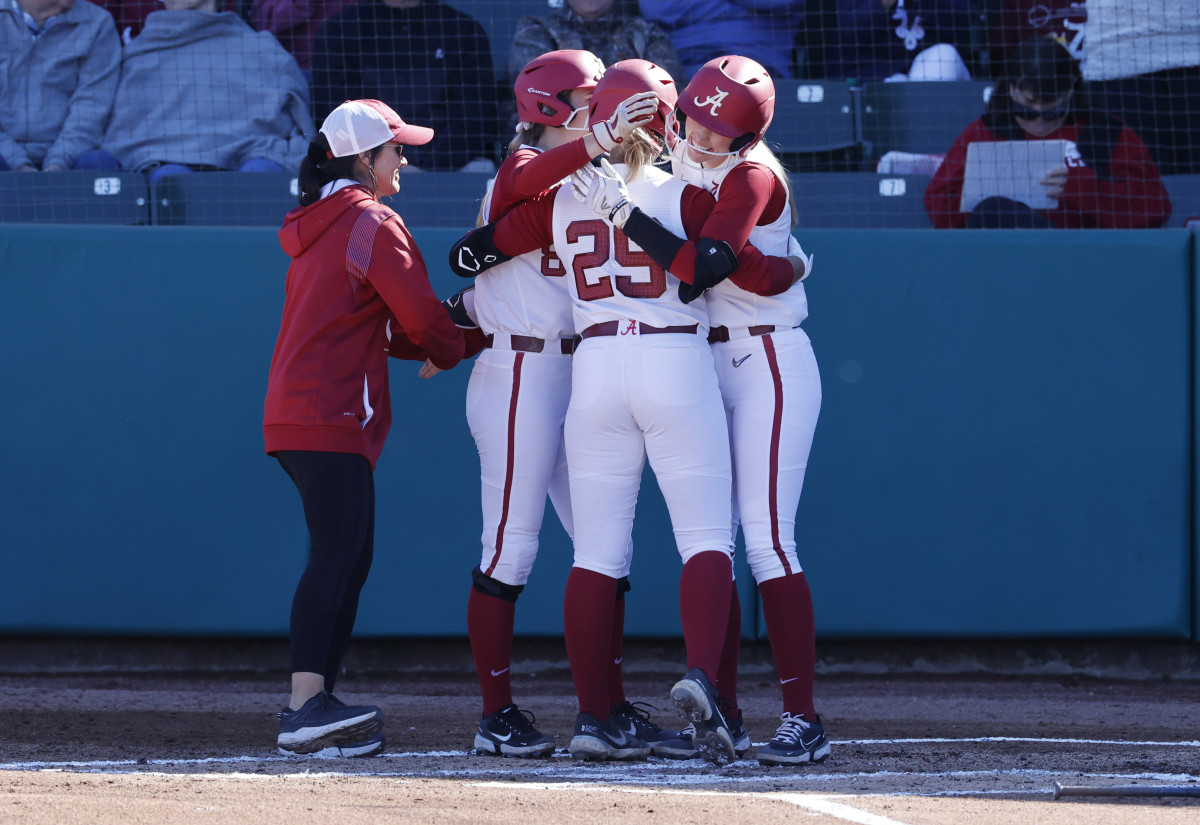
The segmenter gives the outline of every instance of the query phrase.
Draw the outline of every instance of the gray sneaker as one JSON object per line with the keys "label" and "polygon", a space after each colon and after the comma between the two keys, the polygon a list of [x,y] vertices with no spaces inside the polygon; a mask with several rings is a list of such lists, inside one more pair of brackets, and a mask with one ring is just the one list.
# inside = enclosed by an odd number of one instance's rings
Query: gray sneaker
{"label": "gray sneaker", "polygon": [[703,758],[717,764],[729,764],[737,758],[729,725],[721,711],[716,691],[701,668],[693,668],[671,688],[671,698],[681,716],[694,722],[693,743]]}
{"label": "gray sneaker", "polygon": [[782,722],[773,739],[758,751],[757,758],[761,765],[788,765],[823,761],[830,755],[831,747],[819,717],[811,721],[803,715],[785,712],[780,717]]}
{"label": "gray sneaker", "polygon": [[[384,744],[381,734],[385,720],[382,710],[373,705],[347,706],[327,691],[321,691],[312,697],[298,710],[286,708],[276,715],[281,726],[276,745],[281,754],[295,756],[323,755],[328,756],[346,755],[351,756],[373,755],[382,751]],[[338,754],[331,752],[338,749],[355,750],[365,749],[370,752]]]}

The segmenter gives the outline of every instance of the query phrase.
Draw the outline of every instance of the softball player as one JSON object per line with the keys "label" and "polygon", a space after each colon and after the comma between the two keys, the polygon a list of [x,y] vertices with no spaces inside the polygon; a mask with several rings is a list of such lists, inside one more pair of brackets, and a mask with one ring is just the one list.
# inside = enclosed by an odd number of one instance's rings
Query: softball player
{"label": "softball player", "polygon": [[[609,224],[563,190],[520,206],[496,224],[462,239],[452,252],[451,262],[524,253],[552,241],[566,273],[580,344],[572,363],[572,386],[565,433],[575,527],[575,559],[565,595],[564,616],[568,654],[581,707],[569,751],[579,759],[640,758],[650,752],[646,744],[612,724],[606,668],[618,581],[629,567],[628,548],[642,468],[647,454],[667,502],[683,564],[681,607],[689,671],[672,689],[672,699],[699,723],[695,742],[716,760],[733,759],[733,742],[710,680],[720,658],[726,629],[731,577],[731,474],[727,432],[706,334],[707,314],[703,298],[686,304],[678,297],[679,281],[618,230],[633,209],[628,201],[612,205]],[[651,165],[663,148],[643,129],[626,140],[614,154],[647,208],[639,220],[659,221],[678,234],[697,231],[713,207],[711,195],[672,178]],[[630,59],[610,67],[594,91],[590,122],[603,121],[629,93],[653,88],[661,102],[649,130],[661,137],[675,97],[673,81],[657,65]],[[715,249],[696,266],[708,278],[722,277],[739,262],[728,249]],[[751,247],[745,251],[747,267],[792,266],[786,259],[769,263]],[[576,183],[587,200],[593,178],[581,175]]]}
{"label": "softball player", "polygon": [[[475,362],[467,393],[467,418],[480,455],[483,526],[481,564],[473,569],[468,605],[468,630],[483,701],[483,713],[474,742],[477,752],[497,755],[548,756],[555,749],[552,740],[534,728],[531,719],[512,702],[510,674],[515,605],[535,562],[547,494],[568,534],[574,536],[562,433],[570,392],[571,357],[576,345],[565,271],[549,244],[480,274],[470,296],[474,318],[486,336],[486,349]],[[509,152],[483,202],[480,219],[497,220],[518,203],[557,186],[571,172],[620,142],[655,112],[657,101],[652,91],[624,99],[607,120],[587,125],[587,107],[604,66],[596,56],[582,49],[550,52],[528,63],[513,85],[521,122]],[[628,563],[619,575],[608,674],[614,717],[622,728],[654,745],[662,741],[679,748],[679,732],[662,730],[625,698],[621,671],[624,603],[628,582]]]}
{"label": "softball player", "polygon": [[[813,702],[815,639],[811,594],[795,550],[795,517],[821,401],[820,377],[811,345],[800,325],[808,311],[802,283],[734,277],[715,285],[706,295],[712,348],[729,428],[733,460],[736,526],[740,519],[751,569],[759,586],[768,632],[782,687],[784,710],[776,736],[757,754],[761,764],[789,764],[824,760],[831,749]],[[761,141],[774,113],[774,86],[768,73],[757,62],[737,55],[713,59],[698,70],[680,97],[667,129],[675,176],[712,191],[719,200],[701,235],[726,242],[735,250],[749,242],[766,251],[782,254],[792,242],[793,212],[787,174]],[[736,657],[741,622],[732,613],[719,683],[731,718],[741,720],[736,705]],[[695,244],[684,244],[671,259],[655,259],[684,278],[703,251]],[[637,222],[626,226],[626,234],[649,251],[664,248],[654,237],[663,230]],[[805,258],[803,276],[811,272],[812,258]],[[685,299],[696,293],[684,287]]]}

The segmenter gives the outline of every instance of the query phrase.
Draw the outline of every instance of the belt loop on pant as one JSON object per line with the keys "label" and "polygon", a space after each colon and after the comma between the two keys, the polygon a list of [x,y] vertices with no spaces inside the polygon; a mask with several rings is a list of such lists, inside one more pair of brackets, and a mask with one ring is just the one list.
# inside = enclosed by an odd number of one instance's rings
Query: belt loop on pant
{"label": "belt loop on pant", "polygon": [[698,324],[657,327],[650,326],[640,322],[630,320],[624,321],[613,320],[592,325],[584,329],[581,334],[581,338],[651,334],[677,333],[682,334],[696,334],[699,328]]}
{"label": "belt loop on pant", "polygon": [[720,343],[738,339],[761,336],[777,331],[782,331],[783,328],[772,325],[755,325],[757,326],[731,328],[724,326],[715,326],[710,329],[708,339],[709,343]]}
{"label": "belt loop on pant", "polygon": [[[498,333],[485,336],[485,348],[509,349],[513,351],[540,353],[546,350],[547,340],[535,337],[506,333]],[[579,339],[577,335],[573,337],[557,339],[559,343],[558,349],[561,354],[570,355],[576,350]],[[507,348],[504,343],[508,344]]]}

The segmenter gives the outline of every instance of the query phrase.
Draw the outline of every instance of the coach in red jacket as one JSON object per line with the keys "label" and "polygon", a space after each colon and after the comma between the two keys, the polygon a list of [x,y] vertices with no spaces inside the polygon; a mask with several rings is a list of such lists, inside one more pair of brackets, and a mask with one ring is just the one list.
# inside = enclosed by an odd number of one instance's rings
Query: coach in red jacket
{"label": "coach in red jacket", "polygon": [[[1016,227],[1101,228],[1146,228],[1163,226],[1171,214],[1171,204],[1149,150],[1132,130],[1115,117],[1089,109],[1084,83],[1078,65],[1063,45],[1050,38],[1035,38],[1025,41],[1017,51],[1003,81],[999,82],[983,117],[971,123],[956,140],[925,191],[924,202],[934,228],[1012,228]],[[1041,183],[1049,197],[1058,202],[1056,208],[1037,210],[1009,198],[987,197],[970,212],[959,211],[969,144],[1021,140],[1065,140],[1075,144],[1075,151],[1068,151],[1063,167],[1051,171]]]}
{"label": "coach in red jacket", "polygon": [[465,338],[433,292],[423,258],[400,217],[379,199],[398,192],[404,147],[429,143],[433,130],[407,124],[389,107],[373,99],[344,102],[327,117],[300,168],[301,206],[288,214],[279,235],[283,249],[291,258],[281,327],[272,360],[264,412],[265,450],[279,461],[299,489],[311,538],[311,556],[294,595],[291,616],[292,701],[280,714],[279,750],[287,755],[368,756],[384,750],[383,715],[376,706],[346,706],[331,694],[355,620],[359,595],[372,561],[374,523],[374,469],[391,424],[387,357],[427,360],[446,370],[465,357]]}

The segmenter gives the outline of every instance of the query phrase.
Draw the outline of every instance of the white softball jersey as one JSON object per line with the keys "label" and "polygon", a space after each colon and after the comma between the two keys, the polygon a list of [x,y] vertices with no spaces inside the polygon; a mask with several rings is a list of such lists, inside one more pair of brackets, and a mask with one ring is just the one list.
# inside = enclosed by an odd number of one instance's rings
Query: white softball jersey
{"label": "white softball jersey", "polygon": [[[475,281],[475,313],[480,327],[486,333],[512,333],[544,339],[570,338],[574,334],[570,299],[565,271],[551,246],[525,253],[480,274]],[[483,205],[483,213],[493,221],[500,216],[491,216],[493,187],[489,186]]]}
{"label": "white softball jersey", "polygon": [[[702,335],[706,334],[709,318],[703,298],[686,305],[678,297],[679,280],[655,262],[626,236],[577,200],[567,186],[558,190],[554,207],[553,245],[567,269],[574,310],[574,328],[578,334],[591,325],[612,321],[634,321],[654,327],[698,324]],[[678,236],[686,236],[680,206],[684,184],[661,170],[649,167],[627,185],[632,198],[645,213],[652,216]],[[628,166],[617,164],[613,166],[621,176],[628,174]]]}

